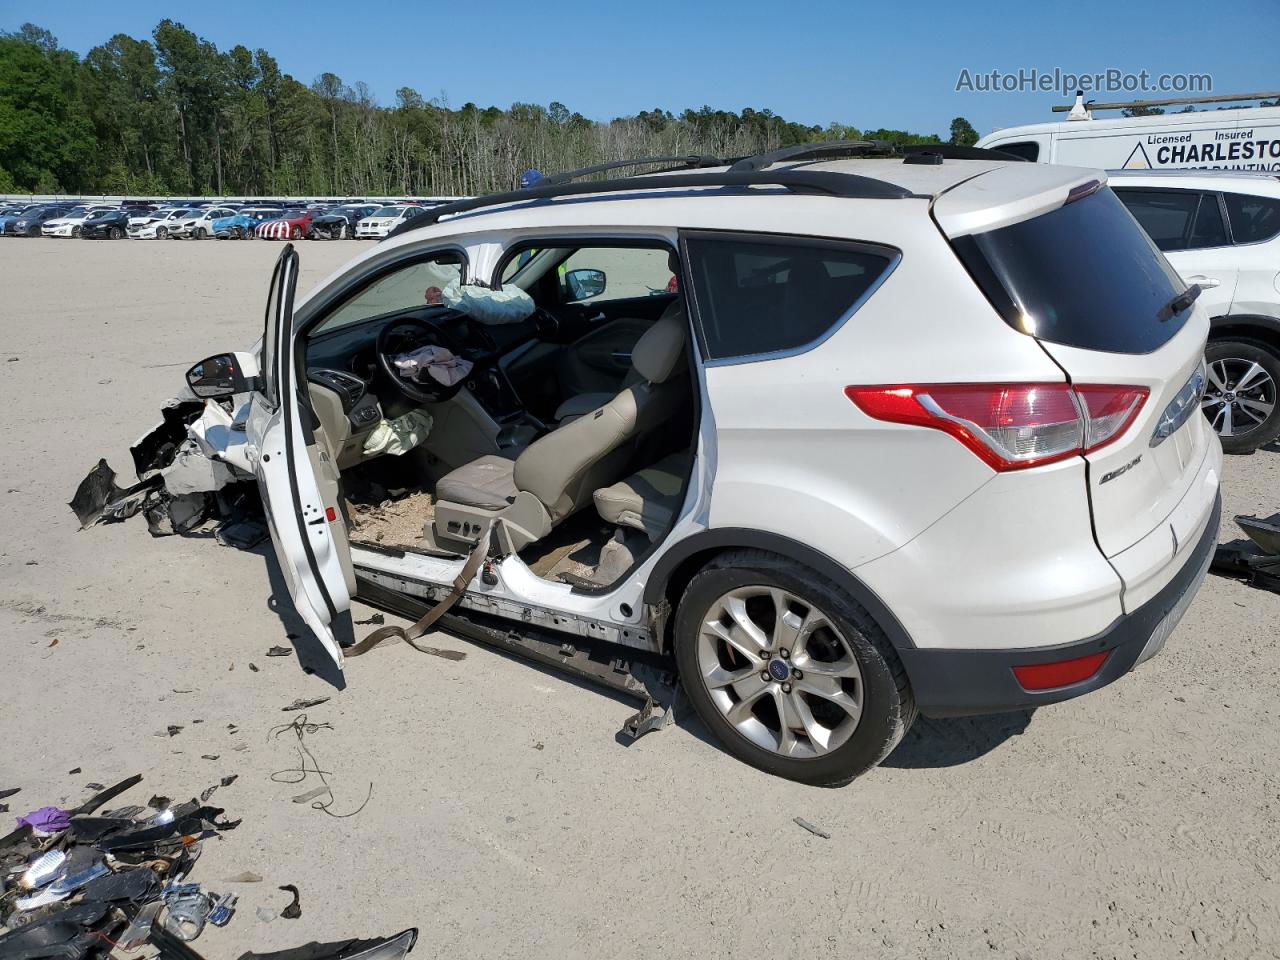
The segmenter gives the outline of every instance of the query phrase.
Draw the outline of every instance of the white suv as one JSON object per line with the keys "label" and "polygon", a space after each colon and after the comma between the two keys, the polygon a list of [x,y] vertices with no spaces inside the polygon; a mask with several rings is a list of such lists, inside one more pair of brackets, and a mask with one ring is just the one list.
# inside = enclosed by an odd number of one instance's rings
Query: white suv
{"label": "white suv", "polygon": [[[631,729],[645,731],[671,702],[664,678],[677,674],[699,716],[733,755],[772,773],[815,784],[842,784],[885,758],[915,717],[1033,708],[1101,688],[1160,651],[1203,579],[1217,538],[1221,445],[1198,411],[1208,315],[1095,170],[971,159],[949,149],[900,159],[819,160],[832,148],[796,148],[719,167],[586,183],[559,177],[538,188],[455,203],[421,216],[296,301],[297,253],[288,246],[275,268],[261,350],[208,358],[188,371],[189,395],[166,416],[238,478],[255,478],[294,603],[340,671],[353,597],[411,618],[450,602],[440,627],[653,699]],[[526,320],[494,325],[467,303],[530,301]],[[165,444],[149,437],[134,450],[142,474],[166,476]],[[392,531],[374,529],[385,512],[400,513]]]}
{"label": "white suv", "polygon": [[425,213],[425,208],[411,205],[392,205],[383,207],[357,222],[355,233],[357,239],[382,239],[403,223]]}
{"label": "white suv", "polygon": [[1276,175],[1209,171],[1117,172],[1112,179],[1112,187],[1186,281],[1202,288],[1201,300],[1212,321],[1207,351],[1208,383],[1203,408],[1228,453],[1249,453],[1280,436],[1280,403],[1276,403],[1280,379],[1280,179]]}

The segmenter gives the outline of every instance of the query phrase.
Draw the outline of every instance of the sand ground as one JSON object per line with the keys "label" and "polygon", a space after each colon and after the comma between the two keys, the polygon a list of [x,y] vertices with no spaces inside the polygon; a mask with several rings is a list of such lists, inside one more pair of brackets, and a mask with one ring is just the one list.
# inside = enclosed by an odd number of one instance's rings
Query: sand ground
{"label": "sand ground", "polygon": [[[246,869],[266,879],[237,886],[241,911],[225,930],[210,930],[195,945],[210,960],[320,940],[422,929],[415,957],[1050,957],[1256,957],[1280,952],[1279,597],[1211,577],[1162,656],[1102,692],[1029,715],[919,723],[884,767],[841,791],[816,790],[762,775],[724,755],[693,720],[624,748],[613,736],[634,705],[455,639],[434,641],[469,652],[458,664],[394,646],[349,663],[343,692],[300,670],[299,657],[265,658],[269,646],[290,644],[291,620],[273,607],[266,552],[240,552],[201,538],[151,539],[141,519],[79,533],[65,501],[101,455],[126,475],[129,443],[149,427],[191,361],[256,339],[276,243],[0,241],[0,391],[7,434],[0,463],[0,638],[8,660],[0,672],[0,788],[18,786],[11,810],[83,799],[86,785],[143,773],[136,803],[155,792],[185,798],[234,773],[239,779],[213,796],[244,824],[207,848],[193,876],[215,890]],[[269,735],[296,697],[332,696],[307,714],[323,727],[306,740],[332,779],[338,813],[370,800],[359,815],[339,820],[290,799],[308,787],[285,782],[299,761],[292,740]],[[1224,517],[1280,509],[1280,454],[1268,452],[1226,463]],[[301,244],[303,289],[365,247],[348,242]],[[258,907],[283,908],[285,882],[301,888],[302,920],[259,920]],[[792,824],[799,815],[831,833],[823,840]]]}

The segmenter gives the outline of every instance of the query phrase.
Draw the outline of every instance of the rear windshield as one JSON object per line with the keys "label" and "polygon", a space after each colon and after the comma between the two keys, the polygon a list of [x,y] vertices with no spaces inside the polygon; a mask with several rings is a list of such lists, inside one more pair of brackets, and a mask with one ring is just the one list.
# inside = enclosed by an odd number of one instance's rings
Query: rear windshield
{"label": "rear windshield", "polygon": [[1166,307],[1185,285],[1134,218],[1109,188],[1105,188],[1046,214],[1005,227],[953,240],[953,246],[973,277],[1010,326],[1048,342],[1104,352],[1143,354],[1157,349],[1174,336],[1190,316],[1191,306],[1171,315]]}

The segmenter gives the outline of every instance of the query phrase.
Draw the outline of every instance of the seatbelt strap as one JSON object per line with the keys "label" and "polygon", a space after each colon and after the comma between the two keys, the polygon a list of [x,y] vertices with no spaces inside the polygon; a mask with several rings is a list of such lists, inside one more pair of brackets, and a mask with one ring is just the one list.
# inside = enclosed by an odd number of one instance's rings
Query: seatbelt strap
{"label": "seatbelt strap", "polygon": [[442,649],[416,643],[464,594],[467,587],[475,576],[488,551],[491,536],[486,532],[477,542],[452,586],[450,593],[436,604],[419,620],[406,629],[396,625],[384,626],[372,632],[356,644],[344,652],[344,657],[355,657],[365,654],[387,638],[398,637],[420,652],[456,661],[465,658],[466,652]]}

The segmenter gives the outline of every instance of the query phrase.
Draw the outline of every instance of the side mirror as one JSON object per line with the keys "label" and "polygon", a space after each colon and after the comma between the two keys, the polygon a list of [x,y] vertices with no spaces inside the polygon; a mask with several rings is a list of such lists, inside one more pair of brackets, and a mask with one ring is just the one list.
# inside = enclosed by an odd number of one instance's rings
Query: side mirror
{"label": "side mirror", "polygon": [[589,299],[600,295],[605,291],[607,282],[605,272],[596,269],[584,268],[570,271],[565,274],[564,279],[569,295],[566,302],[574,302]]}
{"label": "side mirror", "polygon": [[250,378],[245,375],[235,354],[221,354],[204,359],[187,371],[186,380],[193,393],[200,398],[224,398],[254,389],[254,385]]}

